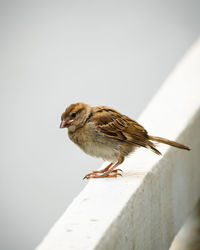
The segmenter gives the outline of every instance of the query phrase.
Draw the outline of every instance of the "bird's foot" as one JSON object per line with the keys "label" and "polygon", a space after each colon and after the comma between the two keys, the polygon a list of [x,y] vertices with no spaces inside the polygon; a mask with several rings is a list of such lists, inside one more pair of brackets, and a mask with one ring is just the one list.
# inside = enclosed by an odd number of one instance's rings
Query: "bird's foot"
{"label": "bird's foot", "polygon": [[109,171],[110,170],[106,171],[101,170],[97,171],[94,171],[86,175],[83,179],[99,178],[116,178],[118,176],[122,176],[122,174],[117,172],[121,171],[122,173],[122,170],[120,169],[116,169]]}

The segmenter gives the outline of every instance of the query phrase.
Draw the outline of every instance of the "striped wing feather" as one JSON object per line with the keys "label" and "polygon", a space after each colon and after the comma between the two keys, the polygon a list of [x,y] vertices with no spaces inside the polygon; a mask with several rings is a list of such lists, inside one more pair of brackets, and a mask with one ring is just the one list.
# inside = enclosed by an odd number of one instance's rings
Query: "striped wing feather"
{"label": "striped wing feather", "polygon": [[137,122],[126,116],[121,114],[113,109],[102,106],[103,107],[98,107],[98,108],[95,113],[95,119],[98,128],[104,135],[114,139],[141,146],[145,147],[148,145],[146,145],[148,138],[147,132],[144,128],[144,127],[137,123]]}
{"label": "striped wing feather", "polygon": [[155,148],[155,146],[149,139],[149,137],[146,130],[140,124],[128,117],[124,115],[123,115],[115,110],[104,106],[99,106],[94,109],[95,114],[95,118],[94,122],[96,122],[96,124],[100,132],[101,132],[106,136],[116,140],[121,141],[139,146],[140,146],[151,149],[154,153],[158,154],[162,154]]}

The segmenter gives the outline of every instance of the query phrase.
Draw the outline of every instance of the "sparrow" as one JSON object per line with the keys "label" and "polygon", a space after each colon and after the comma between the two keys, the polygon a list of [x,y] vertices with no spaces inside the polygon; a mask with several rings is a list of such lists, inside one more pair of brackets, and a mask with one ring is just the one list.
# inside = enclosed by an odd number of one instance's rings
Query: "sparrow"
{"label": "sparrow", "polygon": [[92,156],[101,158],[106,161],[111,162],[108,166],[102,170],[94,171],[86,175],[83,179],[116,177],[120,175],[121,169],[115,169],[123,162],[125,158],[137,148],[142,147],[152,150],[155,154],[161,155],[153,142],[164,143],[181,149],[190,150],[190,148],[177,142],[160,137],[148,135],[148,134],[144,127],[134,120],[120,113],[114,109],[104,106],[93,106],[80,102],[75,104],[71,104],[62,114],[60,128],[68,128],[68,137],[86,153]]}

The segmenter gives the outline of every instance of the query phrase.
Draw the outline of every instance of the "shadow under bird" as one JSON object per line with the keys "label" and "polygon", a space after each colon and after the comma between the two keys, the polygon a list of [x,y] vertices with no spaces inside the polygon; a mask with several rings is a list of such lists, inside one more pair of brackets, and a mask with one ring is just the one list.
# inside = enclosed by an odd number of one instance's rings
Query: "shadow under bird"
{"label": "shadow under bird", "polygon": [[93,106],[79,102],[81,103],[72,104],[66,108],[65,112],[62,114],[60,128],[68,128],[68,134],[70,139],[76,144],[86,153],[92,156],[99,157],[106,161],[112,162],[105,168],[101,170],[91,172],[84,177],[84,179],[96,178],[117,177],[120,173],[121,169],[116,169],[124,160],[129,154],[139,147],[144,147],[151,150],[160,156],[162,154],[157,150],[155,144],[151,141],[167,144],[181,149],[190,150],[187,146],[181,144],[164,138],[148,135],[147,131],[139,123],[111,108],[104,106]]}

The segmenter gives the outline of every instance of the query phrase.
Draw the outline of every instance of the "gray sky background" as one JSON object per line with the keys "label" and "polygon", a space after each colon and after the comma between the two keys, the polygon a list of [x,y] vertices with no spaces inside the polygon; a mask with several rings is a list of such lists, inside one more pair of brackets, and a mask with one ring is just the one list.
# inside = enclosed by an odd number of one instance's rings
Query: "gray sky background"
{"label": "gray sky background", "polygon": [[149,0],[133,1],[124,0],[116,1],[90,1],[86,0],[68,1],[29,1],[12,0],[0,2],[0,109],[1,113],[0,146],[0,195],[1,199],[0,218],[0,250],[24,250],[33,249],[42,239],[48,230],[63,212],[67,206],[88,181],[82,181],[82,177],[87,173],[98,168],[102,161],[86,155],[68,139],[66,130],[59,130],[60,115],[69,104],[79,101],[83,101],[94,105],[105,105],[113,107],[126,114],[136,119],[175,65],[199,35],[200,28],[200,1],[191,0],[147,1]]}

